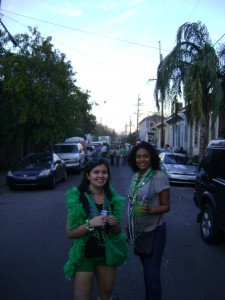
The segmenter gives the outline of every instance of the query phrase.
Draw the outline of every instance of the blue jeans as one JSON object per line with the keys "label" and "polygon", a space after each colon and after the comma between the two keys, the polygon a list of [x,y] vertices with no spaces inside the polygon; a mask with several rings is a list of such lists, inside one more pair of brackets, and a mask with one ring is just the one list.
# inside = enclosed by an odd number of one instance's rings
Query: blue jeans
{"label": "blue jeans", "polygon": [[148,257],[140,256],[140,259],[143,266],[144,277],[145,289],[145,300],[161,300],[162,293],[161,288],[161,278],[160,271],[162,258],[166,242],[166,223],[161,224],[163,225],[157,227],[156,232],[154,244],[153,253],[151,257]]}

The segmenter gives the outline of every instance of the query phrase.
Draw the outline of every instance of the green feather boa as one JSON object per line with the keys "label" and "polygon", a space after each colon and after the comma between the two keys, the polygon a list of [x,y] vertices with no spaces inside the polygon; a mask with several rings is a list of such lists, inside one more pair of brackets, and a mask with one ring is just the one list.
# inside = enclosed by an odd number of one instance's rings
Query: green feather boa
{"label": "green feather boa", "polygon": [[[79,199],[80,197],[80,193],[78,189],[74,187],[67,192],[66,197],[67,197],[66,201],[68,212],[68,223],[69,229],[77,228],[82,224],[84,224],[87,217],[86,213],[83,208],[82,204]],[[90,235],[87,234],[74,240],[73,244],[69,252],[69,258],[64,267],[64,271],[66,278],[70,279],[73,278],[75,272],[77,267],[84,256],[84,252],[85,245]],[[113,213],[118,223],[120,223],[125,202],[125,197],[119,196],[114,189],[110,185],[110,189],[112,194],[111,203],[113,207]],[[125,234],[121,233],[117,236],[124,240],[124,235]]]}

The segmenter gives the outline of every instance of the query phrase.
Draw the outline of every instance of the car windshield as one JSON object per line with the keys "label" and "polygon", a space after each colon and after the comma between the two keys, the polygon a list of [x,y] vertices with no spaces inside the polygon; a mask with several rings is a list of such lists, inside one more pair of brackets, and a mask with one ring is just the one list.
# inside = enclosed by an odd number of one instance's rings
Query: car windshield
{"label": "car windshield", "polygon": [[37,164],[50,163],[52,161],[52,157],[51,154],[34,154],[36,155],[31,155],[23,159],[19,164],[20,165],[24,165],[33,164],[31,165]]}
{"label": "car windshield", "polygon": [[55,145],[54,148],[55,153],[78,153],[78,149],[77,145]]}
{"label": "car windshield", "polygon": [[164,162],[166,164],[177,164],[188,165],[192,165],[192,161],[186,156],[177,155],[169,154],[170,155],[165,155]]}

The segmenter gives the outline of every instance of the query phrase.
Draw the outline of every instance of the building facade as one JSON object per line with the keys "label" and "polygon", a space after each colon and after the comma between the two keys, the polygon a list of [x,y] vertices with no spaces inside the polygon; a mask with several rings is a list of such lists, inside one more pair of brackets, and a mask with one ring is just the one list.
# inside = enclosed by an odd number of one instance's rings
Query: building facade
{"label": "building facade", "polygon": [[[171,151],[177,151],[182,147],[187,154],[194,156],[199,155],[200,137],[200,125],[198,122],[194,122],[193,125],[189,125],[185,112],[185,108],[181,108],[178,113],[175,119],[172,115],[164,119],[163,125],[162,127],[161,121],[161,117],[157,115],[148,116],[139,123],[139,139],[147,141],[159,148],[161,147],[161,139],[163,136],[163,144],[165,148],[169,146]],[[209,140],[219,138],[219,117],[217,118],[215,123],[213,125],[212,119],[213,115],[210,112],[209,119]],[[163,127],[163,135],[160,133]]]}

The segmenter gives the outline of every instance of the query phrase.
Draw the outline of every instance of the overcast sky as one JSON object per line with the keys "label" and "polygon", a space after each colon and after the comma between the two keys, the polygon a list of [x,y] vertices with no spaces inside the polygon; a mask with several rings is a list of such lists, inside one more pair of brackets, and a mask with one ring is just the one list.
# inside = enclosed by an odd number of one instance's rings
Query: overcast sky
{"label": "overcast sky", "polygon": [[[160,49],[164,58],[175,45],[176,32],[183,23],[201,21],[208,29],[213,44],[217,42],[225,32],[225,1],[215,0],[111,0],[66,0],[62,1],[52,0],[39,1],[29,0],[1,0],[2,21],[12,35],[27,32],[27,26],[37,27],[43,37],[52,36],[52,42],[59,51],[66,54],[67,60],[70,60],[76,75],[77,85],[84,91],[89,90],[90,100],[100,104],[91,112],[96,115],[98,122],[116,130],[117,132],[135,130],[137,125],[137,111],[138,95],[140,98],[140,120],[157,111],[153,94],[155,82],[147,83],[149,79],[156,78]],[[225,43],[225,36],[215,45],[216,49],[220,43]]]}

